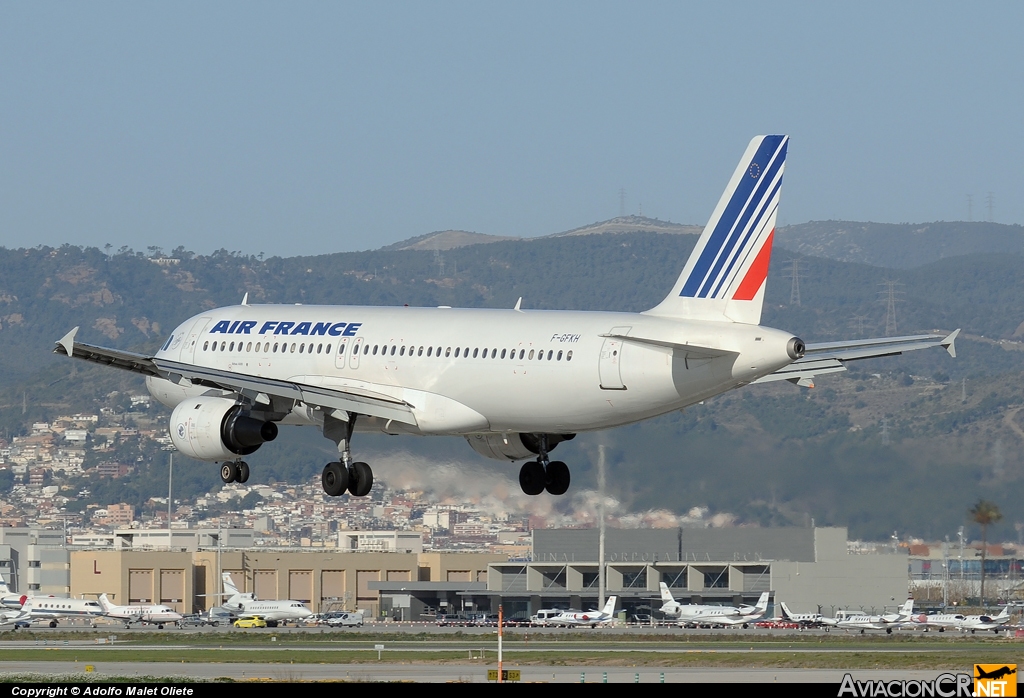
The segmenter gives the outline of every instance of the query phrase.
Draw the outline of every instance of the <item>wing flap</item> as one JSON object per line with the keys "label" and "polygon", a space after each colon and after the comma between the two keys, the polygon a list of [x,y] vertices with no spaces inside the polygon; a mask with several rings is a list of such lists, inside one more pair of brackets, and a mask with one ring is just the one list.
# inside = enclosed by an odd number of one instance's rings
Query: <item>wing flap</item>
{"label": "wing flap", "polygon": [[712,347],[707,347],[693,344],[674,342],[670,340],[651,337],[644,337],[631,334],[607,333],[599,336],[619,339],[624,341],[663,347],[686,353],[691,358],[713,358],[738,355],[734,352]]}

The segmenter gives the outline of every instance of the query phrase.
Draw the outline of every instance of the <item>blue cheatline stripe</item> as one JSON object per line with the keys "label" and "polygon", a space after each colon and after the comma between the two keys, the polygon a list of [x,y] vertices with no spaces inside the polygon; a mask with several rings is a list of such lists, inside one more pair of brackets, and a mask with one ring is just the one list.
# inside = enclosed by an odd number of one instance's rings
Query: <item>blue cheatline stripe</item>
{"label": "blue cheatline stripe", "polygon": [[730,275],[737,261],[748,259],[753,250],[747,248],[748,243],[753,235],[757,234],[766,218],[766,212],[774,210],[778,207],[771,205],[781,186],[782,177],[780,176],[771,193],[760,202],[760,209],[755,215],[753,222],[749,227],[744,238],[736,248],[737,252],[730,261],[711,295],[714,298],[718,297],[720,291],[727,282],[731,283],[734,279],[730,279]]}
{"label": "blue cheatline stripe", "polygon": [[[728,239],[734,225],[756,186],[760,184],[768,173],[764,173],[761,177],[755,179],[746,175],[742,176],[736,188],[685,283],[679,296],[696,296],[719,252]],[[746,169],[756,163],[763,170],[772,157],[786,141],[786,136],[767,136],[762,141]],[[781,160],[785,159],[785,149],[781,154]]]}
{"label": "blue cheatline stripe", "polygon": [[715,280],[719,277],[720,272],[746,229],[751,217],[759,206],[785,160],[785,145],[782,150],[778,152],[766,171],[758,179],[753,196],[745,203],[745,207],[739,215],[713,267],[704,281],[698,293],[699,297],[707,297]]}

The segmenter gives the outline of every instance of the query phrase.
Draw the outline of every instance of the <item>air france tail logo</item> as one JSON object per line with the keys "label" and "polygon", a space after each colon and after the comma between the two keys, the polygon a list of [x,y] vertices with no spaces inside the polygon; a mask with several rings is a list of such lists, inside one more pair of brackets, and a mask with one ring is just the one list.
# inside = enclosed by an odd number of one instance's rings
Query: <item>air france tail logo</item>
{"label": "air france tail logo", "polygon": [[752,300],[763,285],[767,275],[788,140],[787,136],[764,136],[748,164],[739,171],[740,177],[734,179],[698,244],[704,246],[690,259],[695,259],[679,295],[685,297],[717,299]]}
{"label": "air france tail logo", "polygon": [[317,336],[355,336],[363,323],[327,322],[315,322],[268,321],[263,323],[258,332],[252,332],[260,321],[251,320],[239,321],[221,320],[215,324],[209,333],[240,334],[258,334]]}

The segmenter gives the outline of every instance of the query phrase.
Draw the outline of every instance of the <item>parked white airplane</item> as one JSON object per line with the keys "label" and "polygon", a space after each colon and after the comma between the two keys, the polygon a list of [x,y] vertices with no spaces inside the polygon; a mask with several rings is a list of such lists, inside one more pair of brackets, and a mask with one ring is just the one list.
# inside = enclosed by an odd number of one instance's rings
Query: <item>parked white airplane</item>
{"label": "parked white airplane", "polygon": [[165,605],[143,604],[121,606],[112,604],[105,593],[100,596],[99,601],[104,613],[108,617],[123,621],[128,628],[131,623],[156,624],[162,630],[165,624],[176,623],[182,620],[182,615]]}
{"label": "parked white airplane", "polygon": [[518,302],[513,309],[400,308],[247,304],[206,311],[181,323],[153,356],[78,343],[76,327],[58,342],[54,352],[143,374],[151,395],[172,409],[170,436],[177,449],[195,459],[221,463],[222,480],[246,482],[250,467],[241,459],[278,435],[278,424],[313,425],[337,445],[340,460],[326,464],[321,479],[326,494],[365,496],[372,486],[372,469],[364,462],[353,462],[350,446],[354,431],[463,436],[480,455],[501,461],[526,461],[520,471],[520,485],[527,494],[565,494],[571,481],[568,465],[548,457],[557,444],[580,432],[620,426],[677,410],[750,383],[782,380],[813,387],[813,376],[845,370],[845,362],[943,345],[953,357],[956,333],[807,344],[789,332],[759,326],[789,137],[773,134],[752,139],[673,288],[659,305],[641,313],[524,310]]}
{"label": "parked white airplane", "polygon": [[603,609],[584,612],[574,611],[562,611],[560,615],[547,621],[549,625],[581,626],[588,625],[592,628],[614,622],[614,611],[617,601],[617,595],[609,596]]}
{"label": "parked white airplane", "polygon": [[769,592],[763,592],[755,606],[744,605],[738,608],[722,607],[713,608],[689,619],[685,622],[700,625],[708,625],[741,626],[746,629],[749,624],[762,618],[767,611]]}
{"label": "parked white airplane", "polygon": [[72,618],[86,618],[91,619],[105,615],[103,609],[97,601],[80,599],[53,597],[28,597],[22,607],[22,611],[27,613],[26,619],[36,622],[42,620],[48,620],[49,627],[56,628],[58,620]]}
{"label": "parked white airplane", "polygon": [[946,628],[974,632],[978,630],[991,630],[998,633],[999,628],[1010,621],[1010,607],[1006,606],[999,614],[994,616],[982,615],[944,614],[921,615],[917,618],[918,624],[926,626],[926,628],[937,627],[939,632],[944,632]]}
{"label": "parked white airplane", "polygon": [[241,593],[234,584],[230,574],[225,572],[222,576],[225,595],[229,597],[222,607],[228,609],[240,618],[249,618],[258,616],[270,623],[276,624],[291,621],[299,621],[312,615],[312,611],[300,602],[292,600],[259,600],[249,593]]}
{"label": "parked white airplane", "polygon": [[689,623],[691,619],[699,616],[709,611],[725,611],[731,614],[739,614],[741,609],[734,607],[711,605],[682,604],[675,600],[666,583],[660,581],[659,585],[663,604],[660,608],[661,612],[670,618],[677,619],[684,624]]}
{"label": "parked white airplane", "polygon": [[801,625],[814,627],[824,625],[836,625],[835,619],[826,618],[819,613],[795,613],[789,610],[784,601],[779,603],[782,620],[800,624]]}
{"label": "parked white airplane", "polygon": [[885,630],[887,634],[891,634],[894,628],[913,623],[913,599],[908,599],[897,613],[892,614],[878,615],[857,614],[845,616],[835,620],[834,626],[849,629],[860,629],[862,634],[866,629],[879,630]]}

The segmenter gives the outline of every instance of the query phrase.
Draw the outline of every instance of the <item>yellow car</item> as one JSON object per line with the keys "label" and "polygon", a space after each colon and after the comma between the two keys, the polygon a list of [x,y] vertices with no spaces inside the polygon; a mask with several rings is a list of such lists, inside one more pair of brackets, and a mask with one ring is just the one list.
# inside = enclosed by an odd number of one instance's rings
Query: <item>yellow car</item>
{"label": "yellow car", "polygon": [[253,617],[251,618],[241,618],[233,622],[234,627],[239,628],[264,628],[268,626],[265,620],[259,617]]}

